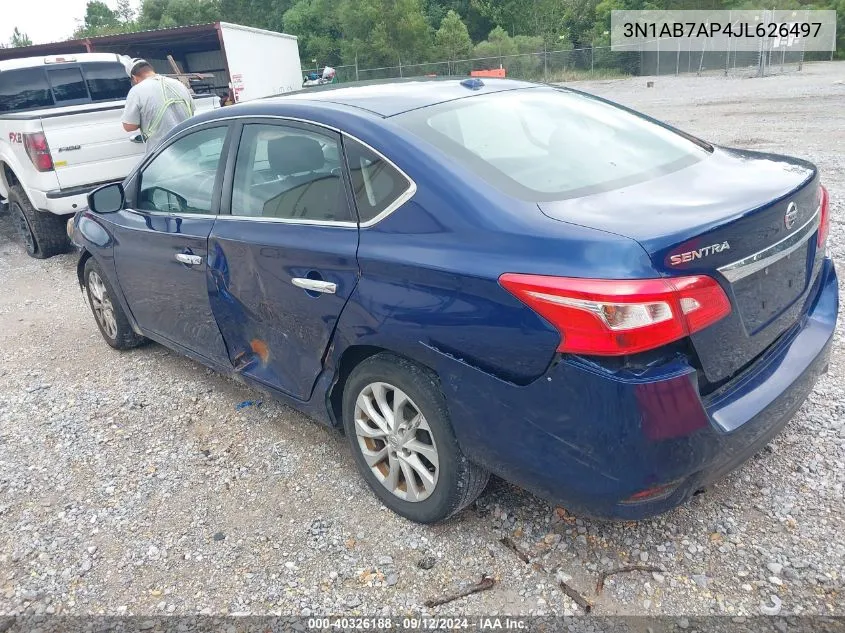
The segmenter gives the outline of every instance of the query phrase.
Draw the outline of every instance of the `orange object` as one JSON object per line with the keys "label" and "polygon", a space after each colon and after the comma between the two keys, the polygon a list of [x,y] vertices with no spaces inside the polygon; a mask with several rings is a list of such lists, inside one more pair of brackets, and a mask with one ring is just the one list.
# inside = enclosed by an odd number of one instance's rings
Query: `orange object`
{"label": "orange object", "polygon": [[486,70],[475,70],[470,73],[471,77],[506,78],[506,71],[503,67],[498,69]]}
{"label": "orange object", "polygon": [[261,360],[262,364],[266,365],[269,359],[270,354],[269,349],[267,345],[263,340],[257,339],[253,339],[250,345],[252,350]]}

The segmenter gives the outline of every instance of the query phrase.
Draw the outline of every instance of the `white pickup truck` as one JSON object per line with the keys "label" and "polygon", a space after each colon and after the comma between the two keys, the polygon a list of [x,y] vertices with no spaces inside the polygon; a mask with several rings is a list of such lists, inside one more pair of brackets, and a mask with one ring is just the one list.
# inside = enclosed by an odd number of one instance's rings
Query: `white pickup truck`
{"label": "white pickup truck", "polygon": [[[87,205],[86,194],[103,183],[123,180],[143,156],[145,149],[143,144],[131,141],[120,122],[125,99],[131,84],[120,56],[109,53],[87,53],[72,55],[28,58],[0,61],[0,203],[5,203],[30,255],[37,258],[46,258],[65,251],[69,245],[66,233],[66,218]],[[219,101],[216,95],[194,97],[197,112],[219,107]]]}

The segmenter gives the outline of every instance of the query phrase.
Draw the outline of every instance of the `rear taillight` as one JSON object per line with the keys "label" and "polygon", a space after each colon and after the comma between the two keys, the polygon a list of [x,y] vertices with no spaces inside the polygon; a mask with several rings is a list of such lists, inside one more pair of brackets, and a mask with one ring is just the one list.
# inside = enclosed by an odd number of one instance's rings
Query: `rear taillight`
{"label": "rear taillight", "polygon": [[40,172],[52,171],[54,167],[48,144],[45,135],[40,133],[24,134],[23,138],[26,151],[35,168]]}
{"label": "rear taillight", "polygon": [[499,277],[500,284],[554,326],[561,334],[560,352],[610,356],[630,354],[657,348],[699,331],[729,314],[731,310],[730,302],[722,289],[714,279],[706,276],[692,276],[662,279],[618,280],[583,279],[507,273]]}
{"label": "rear taillight", "polygon": [[818,231],[817,244],[819,248],[823,248],[827,239],[830,227],[830,203],[829,194],[824,186],[820,186],[820,223]]}

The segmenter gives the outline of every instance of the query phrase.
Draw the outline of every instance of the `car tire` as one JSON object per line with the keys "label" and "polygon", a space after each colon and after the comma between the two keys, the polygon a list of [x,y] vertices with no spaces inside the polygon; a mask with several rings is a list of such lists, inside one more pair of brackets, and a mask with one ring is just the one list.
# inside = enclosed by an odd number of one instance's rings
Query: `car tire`
{"label": "car tire", "polygon": [[[459,512],[474,501],[484,489],[489,479],[489,472],[470,462],[462,452],[455,437],[445,400],[435,375],[429,370],[401,357],[388,353],[380,353],[365,360],[352,371],[345,384],[343,395],[343,423],[357,467],[377,497],[390,509],[402,516],[419,523],[433,523],[442,521]],[[394,415],[398,398],[400,415]]]}
{"label": "car tire", "polygon": [[113,289],[98,263],[93,257],[89,257],[85,263],[84,272],[84,282],[85,292],[94,317],[101,334],[107,343],[112,347],[119,350],[127,350],[138,346],[143,343],[146,338],[134,332],[125,313],[117,300]]}
{"label": "car tire", "polygon": [[68,251],[70,244],[66,230],[66,218],[52,213],[39,211],[33,207],[24,191],[20,185],[10,186],[9,209],[19,234],[23,240],[27,252],[32,258],[45,259]]}

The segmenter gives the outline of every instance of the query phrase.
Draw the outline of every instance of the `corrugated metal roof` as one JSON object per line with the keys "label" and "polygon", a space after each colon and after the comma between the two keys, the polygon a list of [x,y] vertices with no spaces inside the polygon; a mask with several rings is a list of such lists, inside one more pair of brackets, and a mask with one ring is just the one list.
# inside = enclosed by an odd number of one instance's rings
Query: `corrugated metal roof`
{"label": "corrugated metal roof", "polygon": [[90,48],[92,52],[101,52],[103,45],[138,44],[164,42],[174,36],[196,35],[217,39],[217,22],[148,30],[125,33],[105,35],[40,44],[30,46],[0,49],[0,60],[56,54],[87,52]]}
{"label": "corrugated metal roof", "polygon": [[135,36],[143,34],[159,33],[171,35],[172,34],[190,32],[201,32],[207,29],[209,33],[216,30],[218,22],[202,23],[157,29],[150,29],[134,31],[123,33],[94,36],[73,41],[85,42],[85,40],[96,41],[94,40],[120,39],[127,36]]}
{"label": "corrugated metal roof", "polygon": [[[0,60],[50,55],[89,52],[111,52],[126,53],[133,47],[156,46],[160,49],[162,44],[185,48],[185,44],[191,45],[195,48],[200,45],[213,44],[219,47],[218,30],[221,26],[259,32],[271,33],[296,40],[296,36],[222,22],[211,22],[157,29],[153,29],[81,38],[22,47],[0,49]],[[180,40],[173,38],[186,38]]]}

